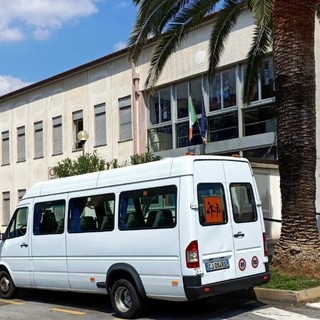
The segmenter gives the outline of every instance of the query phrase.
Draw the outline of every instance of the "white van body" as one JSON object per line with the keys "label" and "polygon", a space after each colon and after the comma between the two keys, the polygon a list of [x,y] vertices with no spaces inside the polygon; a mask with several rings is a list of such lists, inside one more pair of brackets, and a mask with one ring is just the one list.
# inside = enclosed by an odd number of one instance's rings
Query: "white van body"
{"label": "white van body", "polygon": [[[0,297],[11,298],[15,288],[33,288],[111,294],[112,305],[117,315],[124,318],[136,317],[140,313],[144,298],[151,298],[178,301],[194,300],[266,283],[270,279],[263,217],[257,188],[249,162],[242,158],[211,156],[183,156],[144,164],[38,183],[29,190],[20,202],[0,243]],[[52,219],[46,226],[45,221],[50,215]]]}

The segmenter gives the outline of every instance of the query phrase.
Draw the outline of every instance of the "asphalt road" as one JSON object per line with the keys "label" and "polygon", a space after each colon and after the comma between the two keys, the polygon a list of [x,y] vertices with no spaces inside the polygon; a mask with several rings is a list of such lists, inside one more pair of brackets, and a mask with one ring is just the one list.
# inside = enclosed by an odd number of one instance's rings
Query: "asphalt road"
{"label": "asphalt road", "polygon": [[[147,310],[144,315],[144,319],[211,319],[222,320],[226,319],[239,320],[264,320],[269,319],[278,320],[283,319],[288,320],[303,320],[320,319],[320,304],[294,306],[284,303],[260,301],[241,296],[225,295],[198,302],[186,303],[176,303],[161,301],[149,301]],[[11,300],[4,300],[0,299],[0,319],[21,320],[41,320],[62,319],[66,320],[73,319],[82,320],[115,319],[111,307],[109,298],[105,296],[32,290],[24,290],[19,293],[17,299]]]}

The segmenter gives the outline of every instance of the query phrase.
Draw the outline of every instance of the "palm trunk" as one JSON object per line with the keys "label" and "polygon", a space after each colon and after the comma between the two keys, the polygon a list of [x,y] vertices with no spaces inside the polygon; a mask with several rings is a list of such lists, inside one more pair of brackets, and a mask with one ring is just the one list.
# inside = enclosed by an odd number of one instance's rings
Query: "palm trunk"
{"label": "palm trunk", "polygon": [[298,274],[320,277],[320,243],[316,223],[315,195],[316,185],[315,177],[316,167],[316,132],[315,95],[315,68],[314,45],[315,7],[314,0],[274,0],[273,30],[276,97],[277,140],[280,177],[280,183],[282,202],[282,227],[280,239],[276,247],[272,264],[287,273]]}

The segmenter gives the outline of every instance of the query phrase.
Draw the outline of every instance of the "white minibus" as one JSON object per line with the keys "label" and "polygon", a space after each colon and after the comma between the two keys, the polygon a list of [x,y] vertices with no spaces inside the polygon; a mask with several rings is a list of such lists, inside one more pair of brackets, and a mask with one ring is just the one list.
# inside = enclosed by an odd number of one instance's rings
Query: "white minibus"
{"label": "white minibus", "polygon": [[149,163],[38,183],[29,189],[18,205],[0,242],[0,298],[13,298],[17,288],[29,288],[110,294],[112,306],[116,315],[122,318],[139,317],[147,298],[177,301],[195,300],[267,283],[270,279],[266,243],[266,237],[261,205],[254,177],[249,162],[242,158],[215,156],[182,156]]}

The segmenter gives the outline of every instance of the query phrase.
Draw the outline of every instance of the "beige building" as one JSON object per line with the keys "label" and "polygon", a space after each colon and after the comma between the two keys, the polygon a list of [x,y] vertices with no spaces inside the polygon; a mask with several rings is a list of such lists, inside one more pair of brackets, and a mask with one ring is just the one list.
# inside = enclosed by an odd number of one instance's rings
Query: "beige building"
{"label": "beige building", "polygon": [[[184,155],[188,150],[200,154],[238,154],[251,160],[256,176],[265,218],[280,219],[281,206],[278,169],[276,161],[276,144],[274,110],[274,88],[272,55],[265,61],[253,101],[249,106],[243,105],[241,99],[245,59],[251,42],[253,23],[250,14],[246,13],[239,20],[228,41],[216,77],[209,81],[207,74],[208,66],[208,41],[214,17],[208,17],[200,28],[191,33],[189,37],[170,58],[152,96],[145,90],[144,85],[149,68],[150,56],[153,45],[152,40],[145,48],[137,64],[132,65],[127,48],[0,97],[1,171],[0,187],[2,207],[0,218],[0,227],[4,229],[19,199],[33,183],[53,177],[50,169],[66,156],[74,159],[82,153],[82,144],[77,138],[77,133],[82,130],[88,131],[89,138],[84,147],[86,152],[97,150],[99,156],[107,160],[117,159],[121,163],[130,160],[130,155],[144,152],[147,148],[163,157]],[[194,138],[190,144],[188,137],[188,99],[191,95],[200,124],[203,103],[206,111],[207,120],[206,145],[202,144],[198,125],[194,125]],[[269,237],[276,238],[279,234],[279,223],[266,222]]]}

